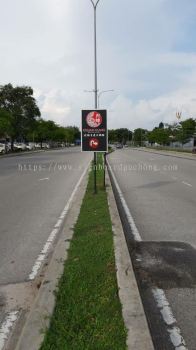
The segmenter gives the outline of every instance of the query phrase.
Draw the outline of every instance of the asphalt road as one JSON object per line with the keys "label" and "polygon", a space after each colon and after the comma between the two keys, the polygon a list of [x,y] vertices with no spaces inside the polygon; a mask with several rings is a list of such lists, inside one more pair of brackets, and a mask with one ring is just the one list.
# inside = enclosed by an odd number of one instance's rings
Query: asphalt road
{"label": "asphalt road", "polygon": [[[174,349],[166,325],[161,324],[160,310],[155,310],[156,306],[150,291],[156,286],[163,289],[179,328],[189,350],[196,350],[196,334],[193,330],[196,324],[196,274],[195,270],[196,258],[196,161],[192,160],[155,154],[137,150],[117,150],[109,156],[109,161],[142,239],[134,248],[130,247],[133,251],[134,264],[140,286],[144,304],[156,349]],[[176,349],[185,349],[185,347],[176,347]]]}
{"label": "asphalt road", "polygon": [[91,158],[90,153],[83,153],[82,156],[79,148],[69,148],[71,149],[50,151],[19,156],[1,158],[0,161],[0,285],[4,285],[12,283],[19,283],[27,280],[36,259],[48,238],[48,237],[58,218],[70,197],[80,177]]}

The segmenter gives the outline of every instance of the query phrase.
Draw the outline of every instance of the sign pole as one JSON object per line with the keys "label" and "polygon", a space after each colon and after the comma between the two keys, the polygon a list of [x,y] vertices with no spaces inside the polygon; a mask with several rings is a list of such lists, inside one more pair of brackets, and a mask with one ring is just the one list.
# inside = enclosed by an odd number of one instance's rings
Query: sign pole
{"label": "sign pole", "polygon": [[97,164],[96,159],[96,152],[94,152],[94,194],[97,194],[97,181],[96,174],[97,176],[96,171]]}
{"label": "sign pole", "polygon": [[[94,0],[91,0],[92,6],[93,4],[94,14],[94,60],[95,78],[95,87],[94,91],[95,95],[95,109],[97,109],[98,96],[97,81],[97,43],[96,26],[96,12],[97,6],[100,0],[97,0],[95,4],[93,1]],[[97,187],[96,170],[96,165],[97,161],[96,152],[94,152],[94,194],[98,193],[97,192]]]}
{"label": "sign pole", "polygon": [[106,189],[106,154],[108,153],[104,152],[104,189]]}

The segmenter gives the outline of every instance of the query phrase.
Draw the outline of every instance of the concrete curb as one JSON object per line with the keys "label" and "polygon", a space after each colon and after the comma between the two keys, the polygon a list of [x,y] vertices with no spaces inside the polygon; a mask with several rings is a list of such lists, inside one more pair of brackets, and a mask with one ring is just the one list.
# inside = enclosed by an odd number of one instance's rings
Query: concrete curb
{"label": "concrete curb", "polygon": [[[26,318],[26,322],[21,328],[20,321],[16,326],[12,337],[10,343],[8,342],[6,349],[13,350],[39,350],[44,338],[45,332],[49,325],[51,316],[52,316],[55,305],[55,297],[54,293],[57,288],[58,282],[64,270],[64,264],[67,259],[69,246],[74,232],[73,228],[78,218],[82,202],[86,189],[88,178],[88,171],[87,171],[77,193],[74,198],[71,206],[65,220],[63,229],[46,272],[38,293],[31,309]],[[18,336],[18,331],[22,328],[22,331],[19,338]]]}
{"label": "concrete curb", "polygon": [[109,209],[113,226],[114,238],[115,259],[117,271],[117,280],[119,288],[119,295],[122,306],[122,311],[125,324],[128,331],[127,344],[128,350],[153,350],[154,348],[151,337],[146,318],[135,277],[131,260],[128,250],[120,218],[117,207],[112,188],[108,173],[107,171],[106,176]]}

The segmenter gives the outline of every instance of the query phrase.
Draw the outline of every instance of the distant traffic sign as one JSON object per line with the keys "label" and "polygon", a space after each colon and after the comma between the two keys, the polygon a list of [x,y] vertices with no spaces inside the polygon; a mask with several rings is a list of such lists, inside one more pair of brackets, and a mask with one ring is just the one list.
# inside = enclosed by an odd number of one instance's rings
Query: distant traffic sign
{"label": "distant traffic sign", "polygon": [[82,113],[82,151],[105,152],[109,151],[108,150],[108,146],[107,123],[107,111],[105,110],[83,110]]}

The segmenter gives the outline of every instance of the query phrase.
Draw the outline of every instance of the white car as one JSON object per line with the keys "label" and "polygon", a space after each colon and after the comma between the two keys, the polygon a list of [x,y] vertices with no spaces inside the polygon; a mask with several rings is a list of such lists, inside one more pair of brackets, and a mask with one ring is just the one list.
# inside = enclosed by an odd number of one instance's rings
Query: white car
{"label": "white car", "polygon": [[35,143],[31,142],[30,141],[27,145],[26,143],[26,149],[30,151],[35,149]]}
{"label": "white car", "polygon": [[42,142],[42,148],[47,149],[51,148],[50,147],[50,145],[49,144],[44,142],[43,144]]}
{"label": "white car", "polygon": [[0,144],[0,154],[2,154],[6,153],[6,151],[5,144]]}
{"label": "white car", "polygon": [[26,150],[26,145],[23,143],[14,143],[14,149],[17,150],[23,151]]}

